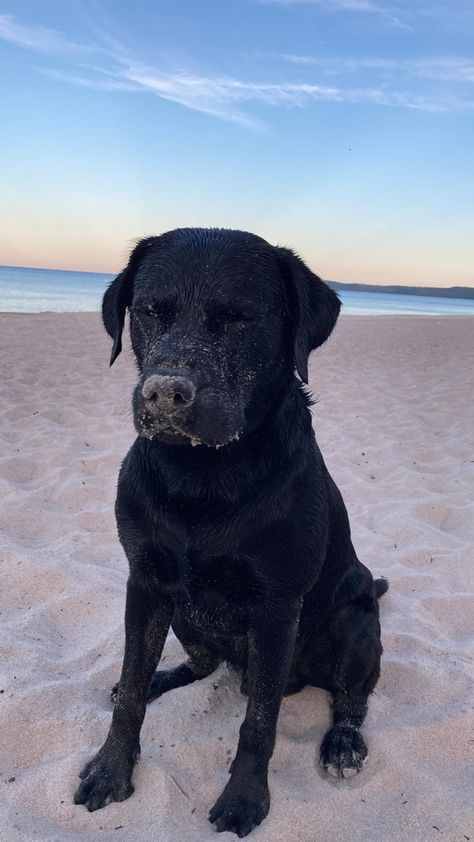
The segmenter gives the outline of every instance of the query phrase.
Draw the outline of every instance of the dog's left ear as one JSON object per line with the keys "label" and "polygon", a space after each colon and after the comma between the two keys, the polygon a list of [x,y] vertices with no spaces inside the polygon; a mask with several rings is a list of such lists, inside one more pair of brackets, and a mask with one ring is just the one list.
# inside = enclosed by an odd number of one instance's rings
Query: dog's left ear
{"label": "dog's left ear", "polygon": [[341,302],[336,293],[307,267],[305,263],[290,249],[274,247],[286,282],[290,313],[294,328],[294,358],[296,370],[304,383],[308,383],[308,360],[310,352],[326,341],[333,329],[340,311]]}
{"label": "dog's left ear", "polygon": [[104,327],[113,340],[113,346],[110,361],[110,367],[122,350],[122,335],[126,310],[132,304],[134,277],[146,250],[155,238],[151,237],[139,242],[131,253],[128,264],[110,284],[103,297],[102,306],[102,316]]}

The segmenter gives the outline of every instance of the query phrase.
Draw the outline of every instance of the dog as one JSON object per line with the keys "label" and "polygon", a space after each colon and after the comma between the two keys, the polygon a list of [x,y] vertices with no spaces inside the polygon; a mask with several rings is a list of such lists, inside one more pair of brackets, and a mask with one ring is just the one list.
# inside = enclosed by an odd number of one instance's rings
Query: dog
{"label": "dog", "polygon": [[[112,690],[114,706],[111,728],[99,753],[84,767],[74,801],[93,811],[132,795],[132,772],[140,750],[139,737],[147,703],[167,692],[210,675],[222,661],[240,672],[248,702],[229,779],[208,817],[218,831],[232,831],[242,838],[264,819],[269,810],[268,765],[274,749],[277,720],[283,695],[296,692],[309,683],[331,693],[333,722],[320,747],[320,764],[331,776],[346,777],[359,772],[368,752],[360,730],[380,669],[381,647],[378,600],[389,587],[358,560],[352,544],[347,513],[339,491],[326,468],[312,429],[308,383],[308,356],[330,336],[341,308],[338,296],[290,249],[272,246],[256,235],[236,230],[183,228],[139,241],[126,267],[105,291],[102,308],[103,323],[113,342],[111,365],[120,353],[125,316],[129,310],[131,342],[140,375],[132,398],[137,436],[120,469],[115,510],[119,537],[129,562],[125,617],[125,651],[120,681]],[[170,625],[187,654],[187,661],[171,670],[156,671]]]}

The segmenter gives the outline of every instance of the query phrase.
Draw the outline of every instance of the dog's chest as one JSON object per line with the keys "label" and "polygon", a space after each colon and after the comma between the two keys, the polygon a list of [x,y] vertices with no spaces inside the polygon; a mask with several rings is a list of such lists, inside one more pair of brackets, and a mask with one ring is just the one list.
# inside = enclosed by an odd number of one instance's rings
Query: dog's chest
{"label": "dog's chest", "polygon": [[154,549],[147,561],[145,575],[150,576],[171,596],[175,604],[188,623],[209,635],[246,634],[248,622],[248,608],[263,597],[263,592],[258,570],[258,560],[248,550],[248,530],[235,528],[239,513],[210,505],[187,504],[168,497],[165,503],[150,510],[149,532]]}
{"label": "dog's chest", "polygon": [[[244,559],[232,557],[204,558],[190,552],[185,559],[177,559],[168,568],[166,575],[170,592],[176,606],[189,624],[210,636],[246,634],[248,625],[248,608],[258,597],[259,590],[254,575]],[[158,575],[163,575],[163,568]]]}
{"label": "dog's chest", "polygon": [[247,629],[248,607],[262,598],[262,589],[256,569],[251,559],[242,554],[230,553],[218,556],[211,556],[190,544],[181,546],[165,546],[157,547],[146,574],[158,582],[160,587],[170,594],[175,604],[190,624],[208,634],[245,634]]}
{"label": "dog's chest", "polygon": [[191,590],[178,592],[175,597],[176,606],[188,624],[202,632],[207,636],[212,637],[243,635],[248,631],[248,608],[245,602],[239,603],[228,595],[216,590],[197,591]]}
{"label": "dog's chest", "polygon": [[189,599],[200,599],[202,594],[215,593],[228,602],[237,604],[258,598],[259,593],[258,578],[249,559],[244,556],[230,553],[222,556],[210,556],[189,548],[179,550],[158,548],[154,560],[152,574],[167,590],[184,593]]}
{"label": "dog's chest", "polygon": [[207,503],[189,502],[168,498],[159,505],[148,509],[148,522],[145,528],[155,549],[155,576],[176,589],[214,590],[229,596],[247,597],[255,585],[255,574],[248,550],[252,531],[242,520],[241,512],[235,509],[230,510]]}

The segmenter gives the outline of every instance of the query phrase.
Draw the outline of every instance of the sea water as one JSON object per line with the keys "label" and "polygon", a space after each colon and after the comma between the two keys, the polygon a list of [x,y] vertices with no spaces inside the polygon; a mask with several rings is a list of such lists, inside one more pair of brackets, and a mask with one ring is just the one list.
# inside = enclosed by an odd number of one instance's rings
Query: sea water
{"label": "sea water", "polygon": [[[109,274],[43,269],[37,269],[2,266],[0,270],[0,311],[29,313],[42,312],[70,312],[99,311],[103,293],[114,275]],[[474,315],[474,300],[405,294],[338,290],[343,306],[343,313],[358,315],[410,314],[417,315]]]}

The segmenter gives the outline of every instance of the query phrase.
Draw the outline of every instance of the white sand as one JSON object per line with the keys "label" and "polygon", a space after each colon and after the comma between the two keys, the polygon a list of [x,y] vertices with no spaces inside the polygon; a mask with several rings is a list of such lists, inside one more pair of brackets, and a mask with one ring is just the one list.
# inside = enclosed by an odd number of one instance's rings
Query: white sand
{"label": "white sand", "polygon": [[[94,315],[0,315],[2,374],[0,385],[1,600],[0,839],[6,840],[105,840],[189,842],[214,838],[206,814],[225,784],[245,706],[237,678],[222,668],[206,680],[170,693],[150,706],[142,733],[142,758],[134,774],[135,794],[128,800],[92,814],[71,802],[81,766],[103,743],[111,718],[108,689],[119,675],[123,642],[122,621],[127,565],[115,533],[113,506],[118,465],[133,437],[129,398],[135,375],[129,351],[109,370],[110,343]],[[473,373],[474,322],[467,318],[343,317],[329,343],[313,358],[312,383],[320,402],[315,411],[319,444],[348,505],[357,552],[376,574],[389,576],[392,588],[382,601],[384,655],[382,675],[363,730],[369,747],[369,760],[362,774],[346,782],[327,779],[318,768],[318,746],[330,721],[326,694],[311,688],[283,701],[275,753],[270,765],[271,813],[251,838],[268,842],[446,840],[458,842],[474,838],[472,799],[472,731],[468,730],[473,678],[469,663],[474,522]],[[164,657],[167,667],[183,658],[178,641],[170,635]]]}

